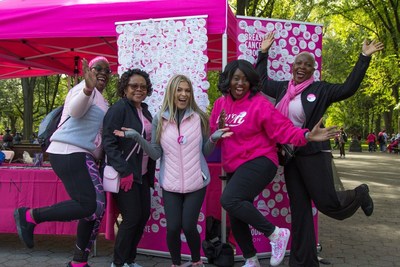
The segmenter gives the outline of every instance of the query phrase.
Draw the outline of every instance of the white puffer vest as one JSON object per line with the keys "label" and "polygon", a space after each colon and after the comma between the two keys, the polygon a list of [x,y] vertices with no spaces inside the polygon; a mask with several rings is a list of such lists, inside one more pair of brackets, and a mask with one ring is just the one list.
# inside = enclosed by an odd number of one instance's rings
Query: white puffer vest
{"label": "white puffer vest", "polygon": [[163,131],[160,139],[160,143],[163,149],[163,153],[160,164],[160,174],[162,183],[161,185],[164,190],[172,192],[185,193],[192,192],[201,189],[206,185],[202,177],[201,168],[202,144],[202,138],[201,123],[199,115],[193,111],[189,116],[185,115],[180,124],[180,131],[178,131],[177,123],[172,123],[163,118]]}

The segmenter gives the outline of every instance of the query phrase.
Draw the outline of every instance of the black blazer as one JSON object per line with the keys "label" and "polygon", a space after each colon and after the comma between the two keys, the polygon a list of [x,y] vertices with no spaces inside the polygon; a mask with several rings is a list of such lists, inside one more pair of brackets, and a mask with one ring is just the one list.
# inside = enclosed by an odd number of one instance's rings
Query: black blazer
{"label": "black blazer", "polygon": [[[143,126],[138,114],[137,110],[131,102],[127,98],[122,98],[109,108],[103,120],[103,132],[102,136],[103,148],[107,157],[107,163],[112,166],[120,173],[121,177],[125,177],[133,173],[134,181],[141,184],[144,178],[141,174],[142,172],[142,167],[143,149],[140,149],[139,153],[134,152],[126,162],[126,158],[132,150],[136,143],[133,139],[127,138],[121,138],[114,135],[113,131],[122,127],[132,128],[141,133]],[[150,158],[147,167],[148,171],[146,175],[153,187],[154,183],[155,161]],[[151,123],[152,119],[151,113],[148,110],[148,105],[142,102],[143,114]]]}
{"label": "black blazer", "polygon": [[[334,84],[322,81],[316,81],[306,88],[301,94],[301,99],[306,118],[305,125],[302,127],[307,128],[311,131],[312,129],[322,117],[331,104],[348,98],[356,93],[362,81],[369,66],[371,58],[360,54],[357,62],[352,71],[343,84]],[[276,104],[282,99],[286,92],[289,81],[275,81],[268,79],[268,72],[267,65],[268,54],[259,52],[258,59],[256,65],[256,69],[261,79],[262,92],[275,99],[276,99]],[[297,153],[301,155],[313,154],[323,150],[331,150],[330,140],[322,142],[309,142],[306,146],[298,148]]]}

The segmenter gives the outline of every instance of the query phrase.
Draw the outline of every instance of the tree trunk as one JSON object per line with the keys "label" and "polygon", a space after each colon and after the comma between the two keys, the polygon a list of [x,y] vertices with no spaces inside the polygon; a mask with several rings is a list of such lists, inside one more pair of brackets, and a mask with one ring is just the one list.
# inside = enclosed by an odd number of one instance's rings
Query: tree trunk
{"label": "tree trunk", "polygon": [[23,140],[29,140],[32,135],[33,123],[33,94],[36,81],[36,78],[21,78],[21,82],[23,91],[24,106],[23,119],[23,130],[22,132],[23,136]]}

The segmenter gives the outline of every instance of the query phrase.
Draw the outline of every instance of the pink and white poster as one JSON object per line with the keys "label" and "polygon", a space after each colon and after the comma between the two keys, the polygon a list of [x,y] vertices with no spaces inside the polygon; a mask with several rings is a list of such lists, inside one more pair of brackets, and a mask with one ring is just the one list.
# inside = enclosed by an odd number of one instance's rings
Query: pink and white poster
{"label": "pink and white poster", "polygon": [[207,92],[210,85],[207,79],[207,63],[209,59],[207,55],[207,16],[191,17],[168,18],[153,20],[154,19],[136,21],[122,22],[117,22],[116,25],[118,52],[118,74],[121,75],[124,71],[134,68],[139,68],[149,73],[153,86],[153,92],[151,96],[146,98],[145,102],[149,103],[149,110],[153,115],[159,111],[164,97],[164,92],[169,79],[176,74],[183,74],[190,78],[193,84],[194,91],[196,102],[205,111],[209,103]]}
{"label": "pink and white poster", "polygon": [[245,17],[237,16],[237,55],[238,59],[244,59],[254,64],[256,63],[258,52],[261,46],[262,39],[266,33],[274,32],[275,40],[269,51],[269,55],[268,64],[269,68],[268,73],[270,79],[282,81],[291,79],[291,66],[294,61],[295,56],[301,52],[305,51],[313,54],[316,62],[316,69],[314,73],[315,80],[320,80],[321,72],[322,48],[322,37],[323,29],[322,25],[309,23],[282,20],[266,19]]}

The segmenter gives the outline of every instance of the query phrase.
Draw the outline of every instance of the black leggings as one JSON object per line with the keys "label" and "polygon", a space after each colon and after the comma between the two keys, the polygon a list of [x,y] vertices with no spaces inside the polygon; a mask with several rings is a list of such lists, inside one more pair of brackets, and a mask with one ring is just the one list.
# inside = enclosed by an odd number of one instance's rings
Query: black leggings
{"label": "black leggings", "polygon": [[62,201],[51,206],[33,209],[33,217],[37,223],[55,221],[68,221],[79,220],[77,232],[77,247],[84,252],[90,252],[91,248],[99,230],[101,220],[104,214],[105,206],[105,197],[98,167],[92,155],[84,153],[74,153],[72,154],[50,154],[49,157],[53,169],[62,182],[71,200]]}
{"label": "black leggings", "polygon": [[196,262],[200,260],[201,239],[197,228],[197,224],[200,211],[206,192],[206,187],[190,193],[176,193],[163,190],[163,194],[165,214],[167,222],[167,244],[171,255],[172,263],[175,265],[181,265],[181,237],[180,239],[181,229],[184,233],[191,253],[192,262]]}
{"label": "black leggings", "polygon": [[275,226],[267,220],[253,204],[254,198],[261,193],[268,184],[274,179],[277,169],[276,165],[269,159],[265,157],[259,157],[243,164],[233,173],[228,173],[228,182],[221,197],[221,204],[228,213],[233,234],[243,254],[246,259],[256,255],[256,250],[253,243],[249,224],[261,232],[267,237],[271,235],[275,229]]}

